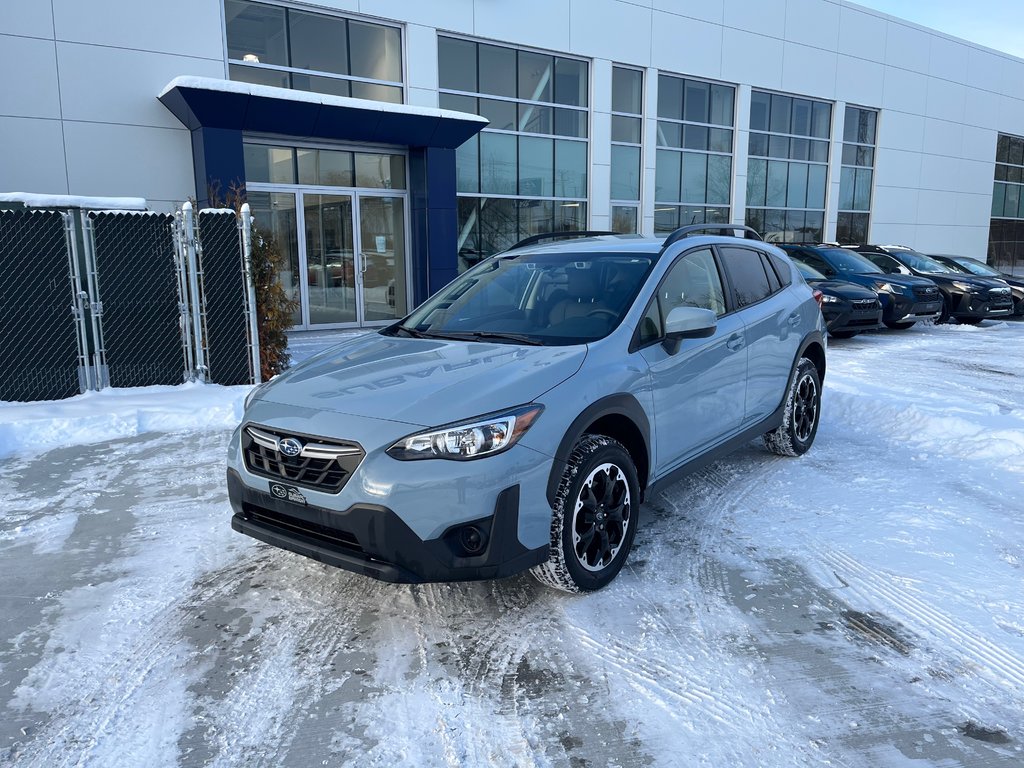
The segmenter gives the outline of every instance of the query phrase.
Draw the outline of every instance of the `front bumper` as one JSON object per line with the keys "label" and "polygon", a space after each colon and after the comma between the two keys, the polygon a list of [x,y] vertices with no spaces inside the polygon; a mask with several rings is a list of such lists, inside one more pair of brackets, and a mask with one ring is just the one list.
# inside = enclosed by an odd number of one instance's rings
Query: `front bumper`
{"label": "front bumper", "polygon": [[882,327],[882,308],[877,301],[873,307],[863,308],[854,305],[850,302],[822,304],[822,312],[828,331],[864,331],[877,329]]}
{"label": "front bumper", "polygon": [[[382,505],[357,503],[342,511],[290,502],[246,485],[237,471],[229,468],[226,473],[229,496],[233,511],[232,528],[266,543],[309,557],[320,562],[384,581],[403,583],[441,582],[497,578],[513,575],[548,559],[548,546],[528,550],[519,540],[520,488],[514,484],[498,493],[493,512],[487,517],[453,524],[436,538],[423,540],[393,511]],[[471,554],[465,547],[463,532],[471,528],[481,537],[480,551]]]}
{"label": "front bumper", "polygon": [[883,318],[885,322],[897,322],[905,320],[916,320],[938,315],[942,309],[942,299],[940,294],[933,299],[922,300],[917,297],[910,297],[902,294],[897,296],[890,296],[888,302],[883,303]]}
{"label": "front bumper", "polygon": [[950,295],[951,308],[950,315],[956,319],[978,320],[993,317],[1011,316],[1014,312],[1013,297],[1009,294],[994,296],[966,292],[964,293],[954,293]]}

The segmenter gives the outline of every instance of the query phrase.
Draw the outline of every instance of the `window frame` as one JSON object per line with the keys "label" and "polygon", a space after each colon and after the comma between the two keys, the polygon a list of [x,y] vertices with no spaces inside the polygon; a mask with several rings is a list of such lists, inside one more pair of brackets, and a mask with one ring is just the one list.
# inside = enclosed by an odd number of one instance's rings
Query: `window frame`
{"label": "window frame", "polygon": [[[716,255],[720,261],[723,270],[728,276],[728,286],[732,305],[736,307],[735,311],[742,311],[762,303],[784,291],[787,286],[783,285],[778,290],[772,290],[766,295],[756,301],[741,305],[736,290],[736,281],[721,251],[725,248],[743,251],[748,251],[756,255],[763,271],[765,267],[765,259],[770,265],[770,260],[766,252],[758,248],[749,246],[744,243],[734,244],[715,243],[714,247],[716,251]],[[771,282],[765,273],[766,282],[771,290]]]}

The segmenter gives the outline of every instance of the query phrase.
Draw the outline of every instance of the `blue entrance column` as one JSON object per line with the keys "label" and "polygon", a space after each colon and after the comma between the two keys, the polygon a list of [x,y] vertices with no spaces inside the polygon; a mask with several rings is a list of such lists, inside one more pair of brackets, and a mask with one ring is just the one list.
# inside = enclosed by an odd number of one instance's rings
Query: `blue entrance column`
{"label": "blue entrance column", "polygon": [[457,276],[457,209],[455,149],[488,124],[486,119],[467,113],[347,98],[210,78],[177,77],[166,86],[158,98],[191,132],[197,200],[201,206],[211,204],[211,193],[223,199],[233,185],[245,185],[243,133],[280,136],[282,142],[323,141],[363,142],[408,148],[410,161],[409,185],[413,303],[417,305]]}

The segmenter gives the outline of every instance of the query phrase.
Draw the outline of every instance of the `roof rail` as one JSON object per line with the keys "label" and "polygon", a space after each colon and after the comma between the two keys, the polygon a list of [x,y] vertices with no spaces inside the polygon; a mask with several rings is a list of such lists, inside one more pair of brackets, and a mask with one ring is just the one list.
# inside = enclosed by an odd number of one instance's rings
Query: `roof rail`
{"label": "roof rail", "polygon": [[506,252],[524,247],[548,240],[570,239],[606,235],[616,235],[621,233],[609,231],[567,231],[565,232],[555,232],[538,234],[525,238],[509,248]]}
{"label": "roof rail", "polygon": [[662,245],[661,253],[664,253],[671,245],[688,236],[694,233],[704,231],[736,231],[740,230],[744,231],[744,239],[755,239],[759,241],[763,240],[759,233],[750,227],[744,225],[732,224],[694,224],[681,227],[670,233]]}

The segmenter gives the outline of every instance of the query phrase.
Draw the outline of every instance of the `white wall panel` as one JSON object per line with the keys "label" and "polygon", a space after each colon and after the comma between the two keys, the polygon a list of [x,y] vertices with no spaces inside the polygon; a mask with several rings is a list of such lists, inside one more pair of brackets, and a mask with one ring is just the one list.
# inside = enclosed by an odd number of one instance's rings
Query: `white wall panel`
{"label": "white wall panel", "polygon": [[157,200],[184,200],[195,193],[190,135],[186,129],[175,130],[145,127],[65,121],[64,125],[70,195],[137,196]]}
{"label": "white wall panel", "polygon": [[642,5],[651,5],[655,9],[719,24],[724,23],[725,7],[725,0],[702,0],[702,2],[680,2],[680,0],[657,0],[645,2],[641,0],[629,0]]}
{"label": "white wall panel", "polygon": [[811,96],[832,100],[837,96],[835,86],[837,70],[837,57],[835,53],[793,43],[785,45],[781,88],[796,94]]}
{"label": "white wall panel", "polygon": [[837,98],[845,99],[848,103],[878,108],[882,105],[885,79],[885,68],[882,64],[840,54],[837,59],[836,80],[835,89]]}
{"label": "white wall panel", "polygon": [[886,43],[886,56],[885,61],[888,65],[927,74],[930,66],[930,37],[928,33],[895,21],[890,21],[887,26]]}
{"label": "white wall panel", "polygon": [[474,34],[503,41],[558,51],[568,52],[570,48],[569,14],[570,0],[518,0],[514,5],[490,0],[476,0],[474,7]]}
{"label": "white wall panel", "polygon": [[876,186],[908,187],[915,188],[919,186],[921,173],[922,157],[920,151],[910,151],[879,148],[876,153],[875,180]]}
{"label": "white wall panel", "polygon": [[1024,61],[1013,59],[1008,56],[1002,59],[1001,69],[1000,92],[1004,95],[1019,99],[1022,95],[1022,84],[1024,84]]}
{"label": "white wall panel", "polygon": [[888,24],[886,20],[875,14],[843,5],[840,9],[840,21],[838,47],[839,53],[883,63],[885,59]]}
{"label": "white wall panel", "polygon": [[8,7],[14,3],[5,4],[4,12],[0,14],[0,34],[8,34],[53,39],[53,17],[50,3],[37,0],[33,2],[19,2],[16,11]]}
{"label": "white wall panel", "polygon": [[993,92],[968,86],[965,90],[965,105],[964,120],[965,124],[974,126],[987,127],[995,126],[998,122],[1000,96]]}
{"label": "white wall panel", "polygon": [[105,0],[90,2],[78,0],[53,0],[56,37],[60,40],[162,52],[180,55],[220,59],[224,54],[222,23],[222,3],[211,0],[177,0],[172,4],[156,4],[134,0]]}
{"label": "white wall panel", "polygon": [[158,101],[157,96],[166,84],[179,74],[223,78],[222,62],[112,47],[57,42],[57,50],[61,81],[61,98],[64,119],[172,128],[182,128],[181,123]]}
{"label": "white wall panel", "polygon": [[994,162],[996,150],[997,132],[991,128],[978,128],[964,125],[963,134],[963,142],[961,154],[966,161],[982,161],[990,164]]}
{"label": "white wall panel", "polygon": [[932,119],[925,121],[922,151],[927,154],[945,156],[952,160],[956,160],[960,155],[963,142],[963,126],[959,123]]}
{"label": "white wall panel", "polygon": [[879,119],[878,140],[879,147],[920,152],[923,140],[924,124],[924,118],[918,115],[892,111],[884,111]]}
{"label": "white wall panel", "polygon": [[785,39],[791,41],[835,52],[838,44],[840,21],[840,9],[838,5],[820,0],[787,0],[786,12]]}
{"label": "white wall panel", "polygon": [[651,10],[615,0],[585,0],[585,9],[583,0],[573,0],[573,12],[570,22],[571,44],[574,53],[647,67],[651,61]]}
{"label": "white wall panel", "polygon": [[348,0],[340,5],[358,6],[348,10],[358,10],[365,14],[398,21],[457,32],[472,33],[475,7],[475,0],[444,0],[444,2],[410,2],[410,0],[358,0]]}
{"label": "white wall panel", "polygon": [[766,88],[777,89],[781,88],[784,41],[773,38],[727,27],[723,30],[721,58],[721,76],[723,80]]}
{"label": "white wall panel", "polygon": [[930,35],[930,59],[929,74],[942,79],[961,82],[968,67],[970,49],[966,44],[936,35]]}
{"label": "white wall panel", "polygon": [[651,58],[651,65],[660,69],[676,73],[701,77],[718,78],[723,77],[721,65],[723,57],[722,38],[723,31],[721,26],[707,22],[655,11]]}
{"label": "white wall panel", "polygon": [[47,194],[68,194],[62,126],[59,120],[7,117],[0,116],[0,191],[18,191]]}
{"label": "white wall panel", "polygon": [[0,35],[0,72],[4,73],[0,86],[0,115],[23,117],[60,118],[60,112],[55,45],[52,40]]}
{"label": "white wall panel", "polygon": [[917,223],[931,226],[956,222],[957,200],[959,196],[954,192],[923,189],[919,192]]}
{"label": "white wall panel", "polygon": [[929,78],[924,75],[906,70],[893,67],[886,67],[885,71],[881,106],[885,109],[894,110],[907,113],[924,114],[927,106],[927,88]]}
{"label": "white wall panel", "polygon": [[782,39],[785,35],[786,17],[786,0],[725,0],[724,22],[727,27],[761,34]]}
{"label": "white wall panel", "polygon": [[968,62],[966,72],[961,74],[961,78],[966,75],[965,83],[972,88],[981,88],[998,93],[1002,75],[1002,57],[995,53],[970,46],[968,53]]}
{"label": "white wall panel", "polygon": [[438,86],[438,64],[436,30],[431,27],[427,27],[416,24],[409,24],[406,28],[406,40],[407,70],[406,81],[410,87],[436,90]]}
{"label": "white wall panel", "polygon": [[927,89],[927,107],[926,114],[931,117],[960,122],[964,121],[966,98],[966,88],[961,84],[935,78],[929,78]]}
{"label": "white wall panel", "polygon": [[915,188],[897,187],[888,187],[876,185],[874,192],[872,218],[879,224],[896,224],[911,225],[916,224],[919,190]]}

